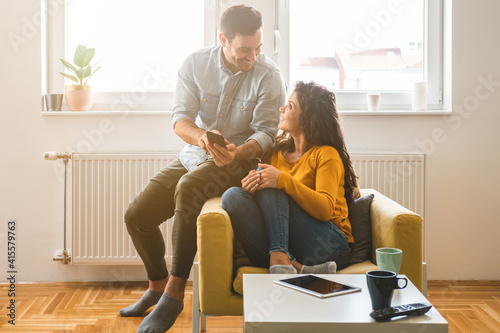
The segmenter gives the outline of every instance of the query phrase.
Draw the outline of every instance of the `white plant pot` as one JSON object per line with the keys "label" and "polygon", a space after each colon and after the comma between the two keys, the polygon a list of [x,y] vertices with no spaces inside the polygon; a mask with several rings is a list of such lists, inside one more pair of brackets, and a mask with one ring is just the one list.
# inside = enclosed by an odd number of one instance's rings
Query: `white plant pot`
{"label": "white plant pot", "polygon": [[71,111],[89,111],[93,105],[94,101],[94,93],[91,85],[65,85],[65,95],[66,103]]}

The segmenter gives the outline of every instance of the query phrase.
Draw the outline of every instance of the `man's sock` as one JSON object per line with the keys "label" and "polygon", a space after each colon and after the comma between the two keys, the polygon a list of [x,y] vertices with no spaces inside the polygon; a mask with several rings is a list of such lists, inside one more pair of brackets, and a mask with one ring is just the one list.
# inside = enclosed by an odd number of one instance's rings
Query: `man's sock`
{"label": "man's sock", "polygon": [[170,296],[166,294],[163,294],[160,299],[158,303],[151,313],[147,316],[146,316],[141,324],[137,329],[137,333],[163,333],[167,331],[171,328],[175,322],[177,318],[183,309],[183,302],[175,299]]}
{"label": "man's sock", "polygon": [[120,315],[123,317],[142,316],[144,312],[152,306],[157,304],[163,294],[163,290],[157,291],[153,291],[148,289],[140,299],[135,303],[123,309],[119,310]]}
{"label": "man's sock", "polygon": [[333,261],[329,261],[331,262],[326,262],[322,264],[316,265],[311,266],[303,265],[300,272],[302,274],[335,274],[336,272],[337,266],[335,262]]}
{"label": "man's sock", "polygon": [[297,270],[290,264],[291,265],[277,265],[279,264],[270,266],[269,271],[270,274],[297,274]]}

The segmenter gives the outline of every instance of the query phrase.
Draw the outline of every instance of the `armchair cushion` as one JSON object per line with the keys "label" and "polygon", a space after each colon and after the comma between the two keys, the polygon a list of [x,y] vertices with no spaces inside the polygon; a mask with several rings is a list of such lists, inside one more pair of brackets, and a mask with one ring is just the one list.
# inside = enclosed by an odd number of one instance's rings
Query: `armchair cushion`
{"label": "armchair cushion", "polygon": [[243,266],[238,269],[237,272],[236,276],[233,282],[233,288],[235,292],[241,295],[243,295],[243,274],[268,274],[269,270],[265,268],[249,266]]}
{"label": "armchair cushion", "polygon": [[350,265],[363,262],[367,260],[372,260],[372,240],[371,221],[370,208],[375,194],[370,194],[354,200],[348,207],[349,213],[349,219],[351,224],[354,243],[351,248],[351,256]]}

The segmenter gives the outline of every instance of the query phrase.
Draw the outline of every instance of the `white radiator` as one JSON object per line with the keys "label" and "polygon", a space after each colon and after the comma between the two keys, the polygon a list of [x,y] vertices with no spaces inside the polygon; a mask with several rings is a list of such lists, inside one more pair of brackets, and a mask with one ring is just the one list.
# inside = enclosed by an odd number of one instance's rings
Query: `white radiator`
{"label": "white radiator", "polygon": [[[138,152],[84,153],[72,153],[72,209],[73,213],[72,236],[72,263],[77,264],[142,264],[127,231],[123,216],[134,196],[140,192],[154,174],[171,161],[176,158],[178,152],[170,151],[157,151],[151,152]],[[167,262],[171,262],[171,245],[169,240],[172,226],[171,221],[167,219],[160,227],[166,242],[166,256]]]}
{"label": "white radiator", "polygon": [[425,170],[425,154],[415,153],[350,153],[353,166],[359,178],[359,184],[360,188],[373,188],[405,207],[424,217],[424,192]]}
{"label": "white radiator", "polygon": [[[73,212],[72,235],[72,263],[77,264],[142,264],[129,236],[123,218],[124,214],[135,195],[139,193],[153,175],[176,157],[177,151],[163,151],[149,152],[76,153],[72,154],[72,208]],[[359,179],[360,188],[373,188],[410,209],[423,216],[424,212],[424,154],[351,153],[351,158]],[[166,261],[171,262],[172,245],[170,241],[171,221],[167,220],[161,227],[166,246]]]}

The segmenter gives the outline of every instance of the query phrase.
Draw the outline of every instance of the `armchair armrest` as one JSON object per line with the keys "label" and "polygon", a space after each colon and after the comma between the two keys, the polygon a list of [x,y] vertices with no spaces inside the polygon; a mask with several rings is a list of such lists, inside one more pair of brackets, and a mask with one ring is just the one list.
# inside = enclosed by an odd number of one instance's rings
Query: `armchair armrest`
{"label": "armchair armrest", "polygon": [[403,258],[400,273],[406,275],[418,289],[422,290],[423,285],[422,266],[423,257],[422,244],[422,218],[418,215],[378,192],[372,189],[362,189],[361,192],[363,196],[371,193],[375,194],[371,207],[371,217],[373,252],[373,260],[376,260],[375,249],[382,247],[392,247],[401,249],[403,252]]}
{"label": "armchair armrest", "polygon": [[230,219],[226,211],[222,208],[220,197],[208,199],[203,207],[197,220],[197,238],[199,269],[199,285],[200,307],[201,312],[206,315],[240,315],[242,304],[241,296],[235,294],[232,288],[233,278],[233,246],[234,236]]}

